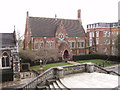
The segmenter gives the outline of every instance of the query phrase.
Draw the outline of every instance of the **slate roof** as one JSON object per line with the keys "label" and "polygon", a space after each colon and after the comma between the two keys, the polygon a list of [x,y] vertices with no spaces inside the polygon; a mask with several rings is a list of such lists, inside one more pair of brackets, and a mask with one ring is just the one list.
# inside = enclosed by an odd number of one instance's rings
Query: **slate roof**
{"label": "slate roof", "polygon": [[55,35],[57,28],[61,22],[61,20],[65,28],[67,33],[68,33],[68,37],[85,37],[85,32],[83,27],[80,23],[79,20],[65,19],[48,18],[34,17],[29,17],[29,27],[31,31],[32,35],[32,36],[47,37],[55,37]]}
{"label": "slate roof", "polygon": [[15,41],[14,34],[12,33],[0,33],[0,46],[3,46],[1,47],[6,46],[15,46]]}

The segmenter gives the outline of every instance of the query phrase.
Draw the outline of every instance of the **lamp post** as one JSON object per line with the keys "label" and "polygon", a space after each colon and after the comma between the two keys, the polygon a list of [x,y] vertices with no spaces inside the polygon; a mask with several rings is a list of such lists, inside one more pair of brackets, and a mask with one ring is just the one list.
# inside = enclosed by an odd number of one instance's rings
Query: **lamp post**
{"label": "lamp post", "polygon": [[40,58],[40,70],[42,67],[42,60]]}
{"label": "lamp post", "polygon": [[44,72],[42,65],[42,61],[43,62],[40,58],[40,74]]}

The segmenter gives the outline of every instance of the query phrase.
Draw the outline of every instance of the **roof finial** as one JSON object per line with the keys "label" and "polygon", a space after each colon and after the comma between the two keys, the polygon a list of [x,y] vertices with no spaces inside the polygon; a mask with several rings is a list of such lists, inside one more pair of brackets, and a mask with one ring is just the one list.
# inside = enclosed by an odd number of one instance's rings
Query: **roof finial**
{"label": "roof finial", "polygon": [[55,13],[55,20],[57,20],[57,15]]}
{"label": "roof finial", "polygon": [[14,26],[14,33],[15,31],[15,24]]}

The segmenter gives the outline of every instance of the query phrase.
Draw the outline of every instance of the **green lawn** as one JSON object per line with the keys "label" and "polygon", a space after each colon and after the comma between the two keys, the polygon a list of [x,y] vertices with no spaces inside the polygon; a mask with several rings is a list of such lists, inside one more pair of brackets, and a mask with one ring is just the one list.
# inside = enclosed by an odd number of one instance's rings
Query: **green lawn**
{"label": "green lawn", "polygon": [[[70,65],[70,64],[62,62],[60,63],[47,64],[43,66],[44,70],[46,70],[50,68],[59,66]],[[38,66],[33,66],[29,68],[32,70],[40,70],[40,65],[36,65]]]}
{"label": "green lawn", "polygon": [[[105,66],[109,66],[113,65],[120,64],[120,62],[118,63],[119,62],[109,61],[99,59],[95,59],[93,60],[81,60],[76,62],[82,63],[91,62],[91,63],[95,63],[95,64],[103,66],[104,65]],[[62,62],[60,63],[47,64],[43,66],[44,70],[46,70],[52,67],[62,66],[66,65],[70,65],[72,64]],[[38,66],[33,66],[29,68],[32,70],[40,70],[40,65],[36,65]]]}
{"label": "green lawn", "polygon": [[94,63],[98,65],[110,66],[113,65],[120,64],[120,62],[110,61],[103,60],[99,59],[96,59],[92,60],[81,60],[76,62],[83,63],[89,62]]}

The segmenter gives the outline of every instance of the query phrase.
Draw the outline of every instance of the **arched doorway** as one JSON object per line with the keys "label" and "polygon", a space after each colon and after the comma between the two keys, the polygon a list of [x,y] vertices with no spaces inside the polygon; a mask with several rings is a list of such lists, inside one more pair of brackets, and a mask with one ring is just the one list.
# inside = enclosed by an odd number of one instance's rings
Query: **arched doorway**
{"label": "arched doorway", "polygon": [[5,51],[2,56],[2,67],[9,67],[10,65],[10,61],[9,56]]}
{"label": "arched doorway", "polygon": [[68,50],[65,50],[63,56],[64,59],[68,59],[69,58],[69,54]]}

